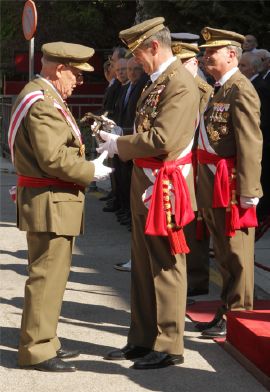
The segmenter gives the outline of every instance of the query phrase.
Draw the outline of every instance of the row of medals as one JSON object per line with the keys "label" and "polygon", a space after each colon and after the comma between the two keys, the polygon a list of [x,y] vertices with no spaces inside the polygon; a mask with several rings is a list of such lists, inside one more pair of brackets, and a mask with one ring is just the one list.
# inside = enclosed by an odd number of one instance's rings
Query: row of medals
{"label": "row of medals", "polygon": [[213,112],[210,117],[210,122],[207,126],[206,128],[209,135],[211,141],[216,141],[220,140],[222,134],[224,136],[228,134],[229,132],[228,126],[227,121],[228,123],[229,114],[228,110],[230,105],[229,104],[219,103],[215,103],[214,105]]}
{"label": "row of medals", "polygon": [[[159,91],[155,93],[151,93],[147,98],[142,108],[140,109],[139,113],[140,117],[143,117],[142,123],[140,120],[140,123],[137,128],[138,133],[149,130],[151,126],[150,116],[152,119],[156,118],[157,114],[157,106],[159,101],[160,95]],[[151,110],[150,115],[148,112],[150,106]],[[147,107],[147,111],[146,113],[146,109]]]}

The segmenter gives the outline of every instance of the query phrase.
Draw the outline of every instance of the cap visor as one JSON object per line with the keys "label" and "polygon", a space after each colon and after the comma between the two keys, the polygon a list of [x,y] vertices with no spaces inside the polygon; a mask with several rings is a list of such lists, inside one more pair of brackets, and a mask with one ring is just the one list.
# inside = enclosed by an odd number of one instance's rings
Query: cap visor
{"label": "cap visor", "polygon": [[93,67],[88,63],[79,63],[81,64],[75,63],[68,63],[75,68],[79,69],[83,71],[90,72],[94,71],[94,67]]}

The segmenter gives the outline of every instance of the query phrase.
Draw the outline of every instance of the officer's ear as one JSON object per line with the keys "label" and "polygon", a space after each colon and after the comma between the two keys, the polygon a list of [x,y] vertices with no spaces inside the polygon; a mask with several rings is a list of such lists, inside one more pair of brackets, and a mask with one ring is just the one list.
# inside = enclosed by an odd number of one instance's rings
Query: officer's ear
{"label": "officer's ear", "polygon": [[56,69],[56,75],[59,80],[62,76],[62,71],[67,68],[66,67],[64,64],[57,64]]}

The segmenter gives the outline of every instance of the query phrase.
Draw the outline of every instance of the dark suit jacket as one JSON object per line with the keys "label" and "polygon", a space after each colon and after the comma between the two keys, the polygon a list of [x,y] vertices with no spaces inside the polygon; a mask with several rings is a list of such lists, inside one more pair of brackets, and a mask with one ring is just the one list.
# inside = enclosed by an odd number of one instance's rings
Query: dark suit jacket
{"label": "dark suit jacket", "polygon": [[130,94],[128,100],[127,104],[125,106],[125,97],[128,89],[130,85],[130,83],[126,86],[125,91],[122,97],[121,102],[121,108],[118,125],[122,127],[124,135],[132,134],[133,132],[134,123],[136,112],[137,103],[142,91],[146,84],[149,78],[147,74],[143,74],[141,78],[134,84],[132,86]]}
{"label": "dark suit jacket", "polygon": [[116,78],[113,83],[109,86],[107,88],[104,94],[102,107],[103,105],[103,114],[106,110],[108,113],[108,117],[113,119],[115,110],[115,106],[117,99],[118,96],[121,89],[121,84]]}

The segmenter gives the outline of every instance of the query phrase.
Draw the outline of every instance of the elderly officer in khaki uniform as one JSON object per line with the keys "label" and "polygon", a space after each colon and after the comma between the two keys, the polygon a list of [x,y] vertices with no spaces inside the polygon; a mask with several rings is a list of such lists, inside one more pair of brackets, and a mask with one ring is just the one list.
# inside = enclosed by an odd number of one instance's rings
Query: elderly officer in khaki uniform
{"label": "elderly officer in khaki uniform", "polygon": [[226,322],[224,314],[229,310],[248,310],[253,308],[254,274],[254,228],[257,224],[256,215],[256,208],[259,198],[262,194],[260,182],[262,146],[262,134],[259,126],[260,120],[260,105],[258,95],[249,80],[239,71],[237,65],[242,52],[241,45],[245,37],[237,33],[206,27],[201,31],[206,43],[200,46],[205,48],[205,61],[208,71],[216,79],[215,94],[201,120],[200,127],[198,154],[199,165],[197,194],[198,206],[203,209],[203,215],[213,239],[215,255],[218,261],[223,279],[223,286],[221,296],[223,303],[212,322],[196,324],[204,337],[217,337],[226,335]]}
{"label": "elderly officer in khaki uniform", "polygon": [[[205,229],[201,212],[196,212],[196,219],[185,227],[185,235],[191,252],[187,254],[188,295],[189,296],[207,294],[209,289],[209,236]],[[187,43],[174,39],[172,42],[172,51],[182,62],[182,63],[193,76],[198,87],[200,95],[200,114],[204,113],[205,110],[213,90],[212,86],[211,86],[198,75],[198,61],[196,56],[200,51],[196,43]],[[199,126],[198,124],[193,149],[196,151],[198,139]],[[188,298],[187,305],[192,304],[194,301]],[[196,159],[193,163],[197,166]],[[177,36],[176,32],[173,36]]]}
{"label": "elderly officer in khaki uniform", "polygon": [[199,93],[193,77],[172,54],[170,32],[163,24],[164,18],[158,17],[144,22],[120,32],[120,38],[124,40],[151,79],[138,101],[134,134],[120,137],[102,131],[101,136],[106,141],[99,151],[108,150],[110,155],[117,152],[122,160],[134,159],[131,189],[132,232],[131,307],[131,322],[127,345],[122,349],[111,351],[105,358],[110,360],[125,359],[137,359],[134,365],[135,369],[145,369],[158,368],[183,362],[183,340],[187,285],[186,280],[186,262],[185,255],[188,251],[182,228],[195,217],[191,207],[196,208],[194,193],[194,185],[191,161],[191,151],[195,132],[194,125],[197,117],[199,105]]}
{"label": "elderly officer in khaki uniform", "polygon": [[9,131],[9,143],[13,161],[18,176],[17,187],[17,225],[19,229],[27,232],[29,275],[25,288],[25,297],[19,347],[19,365],[25,367],[46,371],[75,371],[75,367],[61,360],[79,355],[79,351],[69,351],[62,348],[56,332],[64,292],[70,269],[73,242],[73,238],[82,232],[85,187],[94,179],[99,180],[107,177],[112,170],[102,164],[104,156],[92,162],[85,161],[84,147],[79,129],[65,102],[77,85],[83,83],[82,71],[92,71],[93,67],[87,62],[95,51],[85,46],[60,42],[44,44],[42,48],[43,53],[41,74],[28,83],[19,95],[14,106]]}

